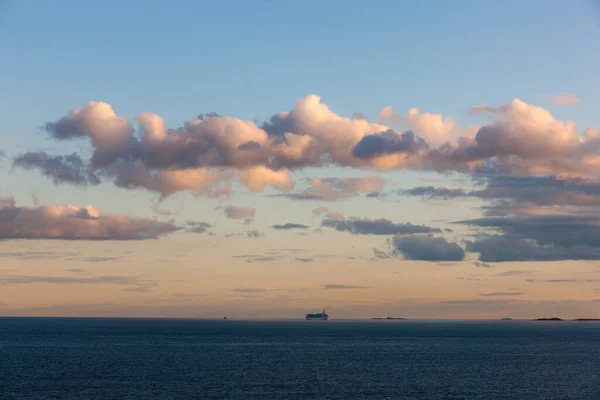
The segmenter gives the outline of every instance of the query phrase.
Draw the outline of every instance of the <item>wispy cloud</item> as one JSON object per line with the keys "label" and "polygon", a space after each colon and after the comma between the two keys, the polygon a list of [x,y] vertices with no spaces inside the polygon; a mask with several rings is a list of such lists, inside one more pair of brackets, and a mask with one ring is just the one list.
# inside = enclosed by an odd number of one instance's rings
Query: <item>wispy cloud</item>
{"label": "wispy cloud", "polygon": [[556,96],[551,96],[550,99],[552,102],[565,106],[573,106],[581,103],[581,100],[575,95],[567,92],[563,92]]}
{"label": "wispy cloud", "polygon": [[350,285],[346,284],[326,284],[322,285],[322,288],[326,290],[345,289],[366,289],[370,287],[366,286]]}
{"label": "wispy cloud", "polygon": [[519,292],[492,292],[488,293],[480,293],[479,296],[488,297],[492,297],[511,296],[520,296],[524,294],[525,293]]}
{"label": "wispy cloud", "polygon": [[536,271],[530,270],[509,270],[511,271],[507,271],[495,274],[494,276],[501,276],[505,277],[508,276],[512,276],[527,275],[532,273]]}

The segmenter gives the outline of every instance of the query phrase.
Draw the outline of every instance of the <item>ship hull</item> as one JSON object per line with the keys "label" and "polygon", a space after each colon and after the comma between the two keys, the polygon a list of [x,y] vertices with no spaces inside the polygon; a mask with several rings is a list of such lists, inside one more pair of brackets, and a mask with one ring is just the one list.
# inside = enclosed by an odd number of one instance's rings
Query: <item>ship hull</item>
{"label": "ship hull", "polygon": [[306,316],[305,319],[308,320],[328,320],[329,318],[328,316],[316,317],[312,317]]}

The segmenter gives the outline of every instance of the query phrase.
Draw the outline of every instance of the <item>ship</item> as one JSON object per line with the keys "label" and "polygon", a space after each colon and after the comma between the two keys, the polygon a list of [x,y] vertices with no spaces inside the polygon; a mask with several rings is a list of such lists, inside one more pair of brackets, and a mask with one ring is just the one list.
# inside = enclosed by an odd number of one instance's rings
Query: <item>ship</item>
{"label": "ship", "polygon": [[322,312],[318,313],[312,313],[306,314],[305,319],[308,320],[327,320],[329,319],[329,315],[323,310]]}

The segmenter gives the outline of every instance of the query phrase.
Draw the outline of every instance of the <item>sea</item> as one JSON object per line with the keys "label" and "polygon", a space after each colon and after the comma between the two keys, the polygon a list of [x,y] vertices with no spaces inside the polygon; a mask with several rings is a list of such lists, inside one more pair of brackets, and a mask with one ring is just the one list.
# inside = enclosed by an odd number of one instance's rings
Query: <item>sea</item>
{"label": "sea", "polygon": [[552,321],[511,321],[331,320],[327,321],[281,320],[266,321],[234,320],[77,318],[0,318],[0,399],[299,399],[600,399],[600,322]]}

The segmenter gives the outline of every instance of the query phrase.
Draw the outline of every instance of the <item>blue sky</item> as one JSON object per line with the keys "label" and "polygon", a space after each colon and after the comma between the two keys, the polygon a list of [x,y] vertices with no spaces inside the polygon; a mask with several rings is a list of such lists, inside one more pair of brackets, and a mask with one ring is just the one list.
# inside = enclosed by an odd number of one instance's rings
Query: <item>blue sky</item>
{"label": "blue sky", "polygon": [[[293,110],[296,100],[315,93],[336,114],[349,118],[358,111],[374,122],[383,108],[390,105],[403,116],[414,106],[425,112],[452,115],[460,126],[487,124],[490,118],[469,114],[469,108],[481,104],[497,107],[517,98],[550,111],[556,120],[577,122],[580,135],[586,127],[598,126],[600,51],[600,7],[593,2],[556,0],[517,2],[489,1],[287,1],[172,1],[87,2],[63,0],[57,2],[7,1],[0,9],[0,134],[0,147],[9,157],[2,161],[0,196],[14,196],[20,205],[30,203],[28,191],[37,190],[42,204],[91,204],[103,211],[179,223],[189,219],[214,222],[224,218],[218,205],[250,206],[258,211],[251,229],[265,231],[278,222],[314,223],[312,212],[318,202],[287,201],[267,196],[277,193],[275,189],[253,194],[235,182],[235,196],[227,199],[207,199],[182,192],[164,201],[165,208],[181,210],[177,216],[155,215],[149,204],[158,196],[147,191],[116,188],[109,180],[96,187],[58,186],[38,172],[12,168],[10,159],[28,151],[44,151],[55,154],[93,154],[88,140],[52,141],[40,127],[93,100],[109,103],[117,115],[125,117],[139,130],[134,119],[142,112],[158,113],[170,128],[178,128],[201,113],[212,112],[247,120],[265,121],[277,112]],[[347,216],[408,221],[423,224],[438,220],[478,217],[478,199],[449,204],[432,202],[423,207],[420,198],[380,198],[374,207],[374,200],[361,197],[324,205]],[[379,176],[391,182],[390,187],[438,186],[471,187],[466,177],[451,171],[451,176],[428,171],[397,169],[377,171],[339,166],[320,168],[310,165],[292,172],[293,178]],[[247,229],[237,221],[223,221],[216,229],[215,243],[223,243],[223,234]],[[380,237],[331,238],[333,244],[353,240],[369,242],[366,253],[384,244]],[[582,102],[569,108],[549,100],[563,92],[574,93]],[[42,298],[38,304],[16,304],[21,307],[40,307],[58,301]],[[229,272],[238,285],[247,284],[237,268]],[[40,265],[35,264],[28,273],[40,275]],[[21,261],[5,258],[18,270]],[[459,289],[452,287],[447,296],[455,296]],[[72,303],[92,301],[78,296]],[[223,263],[228,256],[213,255]],[[269,247],[265,242],[257,247],[262,251]],[[356,282],[365,278],[357,271]],[[67,241],[59,244],[65,248],[72,245]]]}

